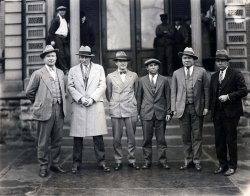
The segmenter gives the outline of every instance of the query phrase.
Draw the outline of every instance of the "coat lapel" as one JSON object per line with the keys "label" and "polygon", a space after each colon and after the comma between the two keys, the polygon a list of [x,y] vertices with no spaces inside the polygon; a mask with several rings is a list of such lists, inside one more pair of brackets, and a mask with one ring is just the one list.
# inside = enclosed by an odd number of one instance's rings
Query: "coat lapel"
{"label": "coat lapel", "polygon": [[52,89],[50,77],[50,74],[45,66],[44,66],[42,70],[43,74],[42,73],[42,78],[46,86],[47,86],[51,93],[52,93]]}
{"label": "coat lapel", "polygon": [[152,96],[154,96],[152,90],[150,81],[149,76],[148,74],[145,78],[145,81],[144,81],[146,85],[145,85],[148,90]]}
{"label": "coat lapel", "polygon": [[98,70],[96,68],[95,64],[91,63],[91,66],[88,79],[87,84],[87,88],[85,89],[88,89],[91,83],[96,77],[94,77],[98,74]]}
{"label": "coat lapel", "polygon": [[180,79],[182,82],[184,87],[186,87],[185,77],[186,78],[184,67],[181,69],[181,74]]}
{"label": "coat lapel", "polygon": [[158,75],[156,83],[156,88],[155,92],[156,94],[162,84],[163,83],[163,79],[161,75]]}
{"label": "coat lapel", "polygon": [[223,89],[228,82],[231,77],[231,70],[228,68],[226,72],[225,76],[221,84],[221,88]]}
{"label": "coat lapel", "polygon": [[116,79],[114,80],[117,85],[122,89],[124,89],[124,83],[122,82],[119,72],[117,71],[119,70],[115,71],[113,77]]}
{"label": "coat lapel", "polygon": [[125,80],[123,84],[123,89],[127,87],[131,82],[133,78],[132,72],[128,70],[126,76]]}
{"label": "coat lapel", "polygon": [[60,87],[62,93],[63,92],[66,90],[62,88],[65,86],[63,84],[64,77],[63,79],[64,76],[60,74],[59,73],[57,68],[57,75]]}
{"label": "coat lapel", "polygon": [[81,68],[81,64],[77,64],[79,65],[76,65],[75,73],[73,73],[77,76],[76,77],[80,82],[80,83],[85,90],[85,83],[83,77],[82,71]]}
{"label": "coat lapel", "polygon": [[193,88],[195,86],[198,76],[198,71],[194,65],[193,68],[193,74],[192,72],[193,80]]}

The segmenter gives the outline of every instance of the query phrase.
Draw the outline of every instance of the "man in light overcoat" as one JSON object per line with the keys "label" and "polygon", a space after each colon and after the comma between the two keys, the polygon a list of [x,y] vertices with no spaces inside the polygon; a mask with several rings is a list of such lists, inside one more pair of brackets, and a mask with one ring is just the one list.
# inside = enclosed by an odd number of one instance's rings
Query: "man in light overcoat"
{"label": "man in light overcoat", "polygon": [[113,145],[114,149],[114,156],[116,164],[114,168],[116,172],[122,168],[122,157],[123,159],[122,150],[122,146],[121,142],[123,131],[123,123],[126,127],[126,131],[128,142],[128,162],[130,167],[135,169],[139,169],[139,167],[136,163],[135,155],[136,143],[135,138],[135,134],[137,118],[137,104],[135,95],[137,90],[138,82],[138,77],[136,73],[128,70],[127,68],[129,59],[124,51],[118,51],[114,60],[118,68],[117,70],[107,75],[107,92],[106,90],[107,99],[109,102],[109,109],[111,118],[113,135],[114,139]]}
{"label": "man in light overcoat", "polygon": [[59,49],[54,49],[51,45],[47,45],[40,57],[44,60],[45,66],[37,70],[32,74],[28,85],[26,89],[26,95],[28,99],[30,99],[33,104],[33,119],[38,121],[38,141],[37,156],[40,167],[39,176],[46,177],[48,173],[49,157],[49,150],[48,152],[49,144],[51,147],[51,164],[50,169],[55,172],[62,173],[67,172],[63,169],[62,169],[59,163],[61,149],[62,137],[64,118],[66,114],[65,86],[64,81],[64,76],[63,72],[55,67],[56,60],[57,58],[56,53]]}
{"label": "man in light overcoat", "polygon": [[171,109],[174,115],[178,117],[180,121],[180,127],[182,131],[182,136],[184,147],[184,154],[185,164],[179,168],[180,170],[184,170],[193,165],[195,166],[195,170],[200,171],[203,169],[200,163],[201,159],[202,151],[202,136],[203,122],[204,116],[208,113],[209,101],[209,80],[206,71],[201,67],[195,65],[194,61],[198,59],[194,52],[192,48],[186,47],[183,52],[179,52],[178,54],[182,59],[183,67],[175,71],[172,78],[171,91]]}
{"label": "man in light overcoat", "polygon": [[90,58],[95,55],[91,53],[91,49],[87,46],[81,46],[77,55],[79,55],[80,64],[75,66],[70,69],[68,77],[68,91],[72,98],[72,112],[71,119],[70,136],[74,137],[73,152],[73,163],[72,172],[73,174],[77,173],[80,169],[82,161],[83,138],[89,136],[93,136],[94,147],[96,158],[100,167],[106,172],[110,172],[110,168],[106,166],[105,155],[105,150],[104,146],[103,135],[108,133],[107,132],[106,118],[105,114],[103,100],[103,96],[105,93],[106,87],[106,83],[104,70],[102,66],[98,64],[93,63]]}

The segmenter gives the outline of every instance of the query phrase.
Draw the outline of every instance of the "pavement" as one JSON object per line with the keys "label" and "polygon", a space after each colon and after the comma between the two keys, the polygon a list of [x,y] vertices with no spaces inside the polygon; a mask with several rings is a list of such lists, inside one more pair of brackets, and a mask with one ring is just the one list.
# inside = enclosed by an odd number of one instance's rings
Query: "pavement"
{"label": "pavement", "polygon": [[[71,174],[72,158],[72,140],[66,137],[62,150],[62,167],[70,171],[66,174],[55,174],[51,170],[47,178],[41,178],[38,176],[39,168],[36,158],[36,146],[34,142],[10,141],[0,145],[0,195],[12,195],[16,196],[21,195],[31,196],[56,195],[83,195],[90,196],[94,195],[107,196],[140,196],[179,195],[177,196],[202,195],[209,195],[213,196],[220,195],[239,195],[250,196],[250,152],[248,139],[239,137],[239,146],[238,144],[239,159],[237,172],[233,176],[227,177],[220,175],[214,175],[213,172],[217,164],[214,145],[211,139],[213,135],[209,136],[209,126],[205,129],[202,162],[203,170],[198,172],[191,168],[185,171],[180,171],[179,168],[183,163],[183,156],[181,140],[179,133],[175,134],[175,128],[170,126],[167,136],[168,148],[167,154],[170,170],[164,170],[160,168],[157,163],[157,159],[156,146],[153,147],[153,165],[151,169],[147,170],[133,170],[127,166],[126,155],[126,137],[123,138],[124,154],[123,169],[120,171],[113,171],[114,162],[113,157],[112,139],[109,135],[104,138],[105,144],[107,164],[112,167],[111,173],[105,173],[97,167],[92,142],[92,138],[86,138],[84,146],[83,159],[83,163],[81,172],[75,175]],[[137,143],[138,147],[136,151],[137,162],[141,165],[143,161],[141,145],[141,134],[137,134]]]}

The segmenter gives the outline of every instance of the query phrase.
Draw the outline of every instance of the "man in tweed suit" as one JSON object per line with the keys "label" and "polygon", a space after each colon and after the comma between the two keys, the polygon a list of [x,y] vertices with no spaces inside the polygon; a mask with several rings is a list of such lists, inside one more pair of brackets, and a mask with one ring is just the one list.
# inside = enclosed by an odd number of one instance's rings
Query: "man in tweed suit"
{"label": "man in tweed suit", "polygon": [[128,61],[127,54],[123,51],[117,52],[114,60],[116,65],[117,65],[118,69],[112,73],[108,74],[107,79],[107,99],[109,102],[110,113],[112,124],[112,128],[114,140],[113,146],[115,151],[114,156],[116,164],[114,168],[116,172],[122,168],[122,157],[123,159],[121,140],[123,132],[123,123],[126,127],[126,132],[128,140],[128,158],[129,166],[135,169],[139,169],[139,167],[136,163],[135,154],[136,143],[135,138],[135,134],[137,118],[137,105],[135,96],[138,84],[138,77],[136,73],[132,72],[127,69]]}
{"label": "man in tweed suit", "polygon": [[[56,53],[59,49],[54,49],[51,45],[47,45],[40,57],[44,60],[45,66],[38,70],[33,73],[26,89],[26,95],[28,99],[30,99],[33,104],[33,119],[38,120],[38,144],[37,153],[38,161],[40,164],[40,170],[39,175],[42,177],[46,177],[48,173],[47,169],[49,164],[49,155],[48,148],[51,144],[51,159],[52,164],[50,167],[50,169],[55,172],[63,173],[67,172],[61,168],[59,164],[60,152],[61,151],[62,135],[64,119],[66,112],[65,87],[64,82],[64,76],[63,72],[55,67],[56,59]],[[51,141],[49,145],[50,139]]]}
{"label": "man in tweed suit", "polygon": [[139,83],[137,97],[137,101],[138,111],[142,125],[143,131],[143,146],[142,144],[144,159],[144,164],[141,169],[150,169],[152,162],[152,139],[154,132],[156,137],[159,165],[164,169],[169,169],[167,162],[166,152],[167,146],[165,138],[166,122],[171,119],[171,115],[170,102],[171,104],[170,95],[170,86],[167,78],[163,76],[158,73],[159,67],[162,63],[156,59],[148,59],[145,63],[146,68],[149,74],[139,79]]}

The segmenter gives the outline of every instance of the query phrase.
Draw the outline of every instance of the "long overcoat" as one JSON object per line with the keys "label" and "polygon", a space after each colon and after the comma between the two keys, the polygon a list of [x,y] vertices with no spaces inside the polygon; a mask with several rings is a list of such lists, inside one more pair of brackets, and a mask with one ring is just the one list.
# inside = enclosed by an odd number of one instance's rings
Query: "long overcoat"
{"label": "long overcoat", "polygon": [[[83,75],[81,69],[81,65],[79,64],[71,68],[68,75],[68,90],[73,100],[72,101],[71,125],[70,132],[70,136],[77,137],[81,137],[102,135],[107,134],[107,130],[106,119],[103,100],[103,96],[105,92],[106,88],[106,83],[104,70],[102,66],[91,62],[91,66],[87,83],[86,90],[85,87],[85,80],[83,79]],[[94,102],[91,106],[87,107],[80,105],[79,101],[82,97],[87,97],[93,98]]]}

